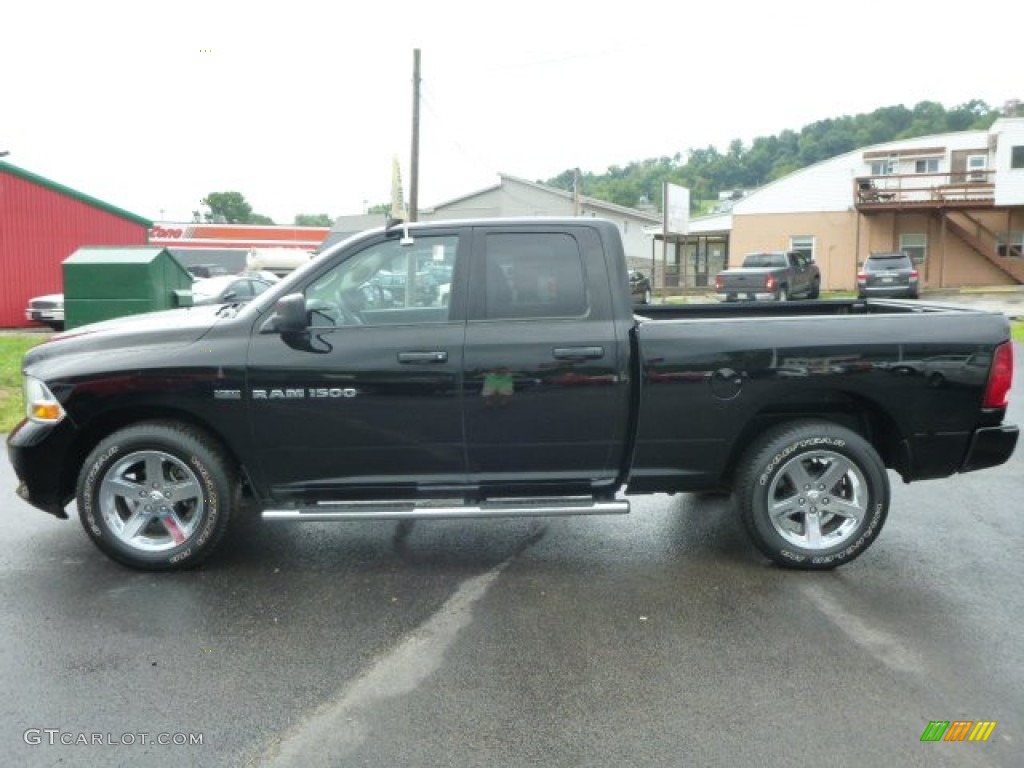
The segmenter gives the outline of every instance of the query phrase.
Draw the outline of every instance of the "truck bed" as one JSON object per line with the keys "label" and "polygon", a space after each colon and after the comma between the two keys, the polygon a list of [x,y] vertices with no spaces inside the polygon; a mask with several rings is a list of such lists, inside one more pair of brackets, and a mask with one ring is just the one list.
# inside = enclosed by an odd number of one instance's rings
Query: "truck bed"
{"label": "truck bed", "polygon": [[946,476],[958,470],[974,430],[985,425],[982,399],[995,347],[1009,339],[1009,322],[1001,313],[943,304],[871,299],[814,301],[786,303],[709,304],[647,307],[637,314],[635,333],[639,364],[635,372],[642,382],[631,490],[672,487],[681,492],[725,485],[738,451],[775,419],[791,418],[792,413],[817,414],[864,431],[893,436],[883,460],[907,481]]}
{"label": "truck bed", "polygon": [[825,316],[897,314],[972,313],[987,313],[976,308],[944,303],[928,303],[913,300],[845,299],[799,301],[780,303],[729,302],[674,305],[649,305],[636,312],[637,316],[651,320],[735,318],[806,316]]}

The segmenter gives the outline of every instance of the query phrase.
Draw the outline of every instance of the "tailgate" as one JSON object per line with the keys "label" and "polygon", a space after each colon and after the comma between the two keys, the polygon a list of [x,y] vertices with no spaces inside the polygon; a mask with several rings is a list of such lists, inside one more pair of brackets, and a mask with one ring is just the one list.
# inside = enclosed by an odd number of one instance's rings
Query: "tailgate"
{"label": "tailgate", "polygon": [[883,271],[875,271],[867,273],[866,287],[888,287],[909,286],[910,282],[910,273],[899,270],[885,270]]}
{"label": "tailgate", "polygon": [[757,270],[727,272],[719,273],[722,280],[723,289],[730,291],[760,291],[764,290],[765,280],[770,270],[755,269]]}

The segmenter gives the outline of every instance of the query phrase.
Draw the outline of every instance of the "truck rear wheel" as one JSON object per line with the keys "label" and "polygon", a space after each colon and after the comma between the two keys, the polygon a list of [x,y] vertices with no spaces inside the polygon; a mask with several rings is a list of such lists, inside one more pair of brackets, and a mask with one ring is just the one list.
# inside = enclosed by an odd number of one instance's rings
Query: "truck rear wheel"
{"label": "truck rear wheel", "polygon": [[798,421],[778,426],[762,434],[748,450],[740,463],[734,495],[743,521],[754,543],[768,558],[783,566],[804,569],[829,569],[853,560],[867,549],[881,531],[887,515],[890,493],[888,479],[884,465],[874,448],[856,432],[826,421]]}
{"label": "truck rear wheel", "polygon": [[226,532],[234,501],[237,485],[231,465],[220,450],[197,429],[170,422],[150,422],[121,429],[99,443],[86,460],[78,477],[77,500],[81,522],[94,543],[111,558],[130,567],[146,570],[182,569],[198,565],[214,551]]}

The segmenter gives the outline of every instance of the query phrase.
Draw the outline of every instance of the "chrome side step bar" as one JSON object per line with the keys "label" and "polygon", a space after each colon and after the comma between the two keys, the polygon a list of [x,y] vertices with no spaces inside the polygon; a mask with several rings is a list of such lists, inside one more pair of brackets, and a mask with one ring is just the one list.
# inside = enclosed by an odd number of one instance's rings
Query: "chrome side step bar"
{"label": "chrome side step bar", "polygon": [[478,505],[459,505],[448,502],[434,503],[427,501],[365,502],[325,502],[313,507],[289,509],[265,509],[260,517],[264,520],[323,522],[331,521],[459,519],[628,514],[629,501],[596,501],[590,498],[564,498],[560,499],[504,499],[488,501]]}

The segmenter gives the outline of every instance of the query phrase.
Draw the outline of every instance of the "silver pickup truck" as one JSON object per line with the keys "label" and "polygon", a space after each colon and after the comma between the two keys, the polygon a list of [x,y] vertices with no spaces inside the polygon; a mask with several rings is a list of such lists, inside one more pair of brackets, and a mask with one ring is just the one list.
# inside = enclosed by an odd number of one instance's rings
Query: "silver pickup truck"
{"label": "silver pickup truck", "polygon": [[809,257],[801,252],[760,252],[748,254],[744,259],[742,267],[723,270],[716,277],[716,290],[719,297],[726,301],[749,300],[764,300],[785,301],[793,297],[818,298],[820,291],[820,270]]}

